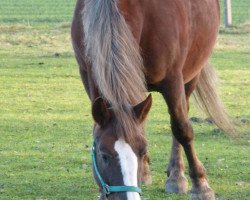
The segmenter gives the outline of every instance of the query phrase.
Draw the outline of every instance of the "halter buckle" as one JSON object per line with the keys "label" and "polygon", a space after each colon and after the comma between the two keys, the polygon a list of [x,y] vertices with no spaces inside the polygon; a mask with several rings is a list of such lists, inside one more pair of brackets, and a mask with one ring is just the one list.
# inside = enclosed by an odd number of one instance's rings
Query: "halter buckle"
{"label": "halter buckle", "polygon": [[105,184],[104,186],[103,184],[103,190],[104,194],[109,195],[111,193],[110,190],[109,185]]}

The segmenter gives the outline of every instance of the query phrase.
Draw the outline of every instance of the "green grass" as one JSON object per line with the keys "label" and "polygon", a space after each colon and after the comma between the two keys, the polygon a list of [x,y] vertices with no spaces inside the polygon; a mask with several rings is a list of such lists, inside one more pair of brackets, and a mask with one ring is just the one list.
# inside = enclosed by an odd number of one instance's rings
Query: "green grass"
{"label": "green grass", "polygon": [[8,24],[19,23],[26,25],[37,26],[44,25],[51,26],[57,23],[63,22],[70,21],[72,17],[72,14],[75,3],[75,1],[71,0],[42,0],[1,0],[0,9],[0,23],[4,23]]}
{"label": "green grass", "polygon": [[[19,199],[74,199],[93,200],[97,199],[97,188],[92,177],[90,150],[92,142],[92,119],[90,113],[90,104],[79,77],[77,65],[71,47],[68,24],[70,20],[74,2],[67,0],[61,6],[59,0],[47,1],[23,1],[2,0],[0,6],[0,140],[0,200]],[[211,125],[193,123],[196,134],[195,145],[200,159],[206,167],[211,186],[216,192],[217,198],[221,200],[248,200],[250,195],[250,162],[249,158],[250,132],[250,123],[241,124],[238,128],[241,138],[237,140],[230,139],[222,133],[214,132],[215,127]],[[220,88],[223,99],[231,115],[239,121],[243,119],[250,120],[250,57],[250,39],[248,34],[238,29],[234,31],[222,31],[211,61],[216,67],[221,80]],[[169,156],[171,140],[171,132],[169,126],[169,119],[164,101],[159,94],[153,93],[154,103],[147,123],[147,133],[153,178],[153,186],[143,187],[143,199],[159,200],[164,199],[188,199],[188,195],[172,195],[164,193],[164,186],[166,178],[165,169]],[[202,116],[192,106],[190,116]],[[55,6],[60,12],[56,18],[51,14]],[[20,5],[39,5],[32,9]],[[23,19],[29,19],[29,23],[24,23]],[[46,6],[44,2],[49,2]]]}

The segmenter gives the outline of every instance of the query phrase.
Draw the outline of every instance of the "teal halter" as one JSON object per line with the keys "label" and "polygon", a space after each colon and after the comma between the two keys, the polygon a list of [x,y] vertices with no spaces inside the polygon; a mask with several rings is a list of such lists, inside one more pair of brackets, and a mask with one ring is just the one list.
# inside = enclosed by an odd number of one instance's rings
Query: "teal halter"
{"label": "teal halter", "polygon": [[142,193],[141,188],[133,186],[109,186],[109,185],[105,183],[100,174],[98,169],[96,160],[95,151],[95,142],[92,147],[92,160],[95,172],[101,184],[102,188],[102,192],[107,196],[111,193],[126,192],[136,192],[140,194]]}

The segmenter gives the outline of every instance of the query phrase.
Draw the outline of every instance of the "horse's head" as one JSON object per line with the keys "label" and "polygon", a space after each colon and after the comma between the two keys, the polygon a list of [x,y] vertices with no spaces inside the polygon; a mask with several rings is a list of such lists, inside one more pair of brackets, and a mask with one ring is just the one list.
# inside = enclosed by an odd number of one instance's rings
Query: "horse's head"
{"label": "horse's head", "polygon": [[[93,145],[92,154],[93,169],[95,178],[100,188],[102,194],[100,199],[132,200],[140,200],[140,189],[139,187],[143,178],[145,162],[149,159],[146,158],[147,148],[147,144],[142,132],[134,134],[133,142],[129,142],[126,138],[124,138],[122,133],[116,133],[115,123],[119,123],[118,119],[114,116],[113,110],[109,108],[107,103],[101,98],[95,100],[92,109],[93,117],[96,123],[94,127],[94,132],[95,140]],[[134,130],[139,130],[143,131],[143,123],[148,113],[152,103],[151,94],[146,100],[133,107],[133,120],[135,120],[134,125],[140,127]]]}

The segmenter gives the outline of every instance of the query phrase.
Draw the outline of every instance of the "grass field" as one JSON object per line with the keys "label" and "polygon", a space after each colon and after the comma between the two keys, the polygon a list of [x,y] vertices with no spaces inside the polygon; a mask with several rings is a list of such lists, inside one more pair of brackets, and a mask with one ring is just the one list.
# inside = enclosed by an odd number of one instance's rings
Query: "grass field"
{"label": "grass field", "polygon": [[[59,0],[44,1],[32,0],[1,0],[0,9],[0,128],[0,200],[19,199],[27,200],[32,199],[42,200],[47,199],[74,199],[93,200],[97,199],[97,188],[93,180],[91,168],[90,149],[92,142],[92,119],[90,113],[90,104],[82,86],[78,72],[78,68],[74,58],[70,42],[69,23],[72,14],[74,1],[66,0],[61,4]],[[250,100],[250,38],[245,26],[244,31],[238,28],[231,30],[222,30],[220,35],[211,61],[216,67],[221,80],[220,87],[222,97],[229,112],[239,123],[238,130],[241,137],[237,140],[231,139],[221,132],[216,131],[216,126],[200,123],[193,123],[196,134],[196,147],[200,159],[206,167],[211,186],[216,192],[216,197],[220,200],[248,200],[250,195]],[[154,103],[148,120],[147,133],[153,178],[153,186],[143,187],[142,200],[152,200],[173,199],[180,200],[188,199],[188,195],[172,195],[164,193],[164,186],[166,178],[165,169],[169,157],[171,134],[166,106],[159,94],[153,93]],[[190,116],[204,117],[192,107]]]}

